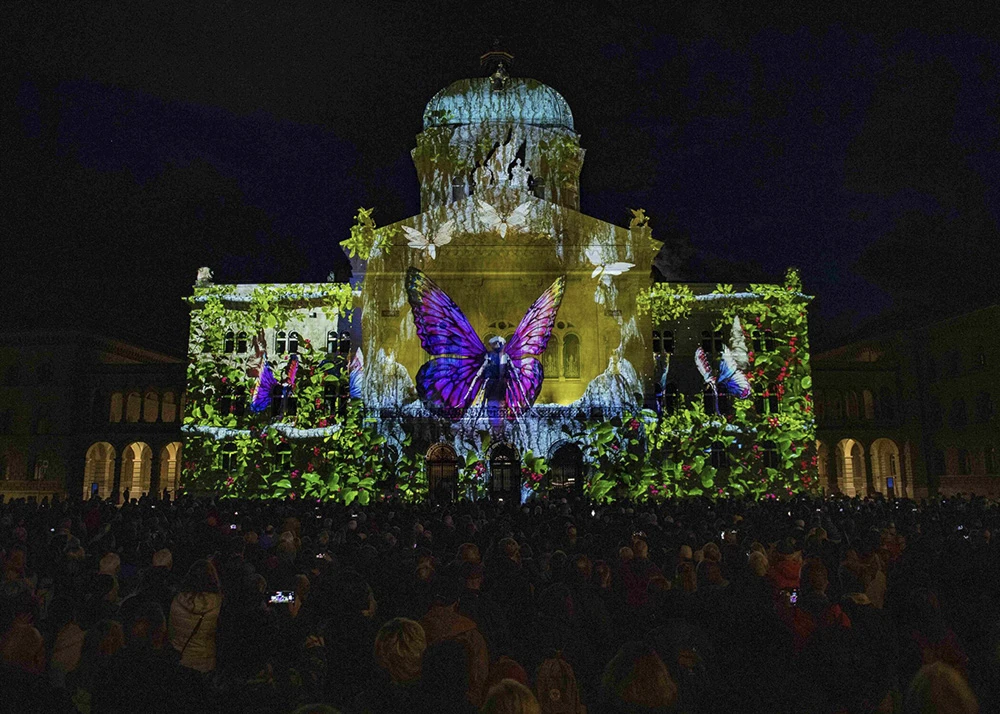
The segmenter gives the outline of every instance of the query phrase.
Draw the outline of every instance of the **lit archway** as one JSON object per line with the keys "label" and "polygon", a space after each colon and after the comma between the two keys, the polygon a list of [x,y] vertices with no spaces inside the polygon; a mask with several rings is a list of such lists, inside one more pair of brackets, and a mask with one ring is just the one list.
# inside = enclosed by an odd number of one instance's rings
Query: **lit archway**
{"label": "lit archway", "polygon": [[115,468],[116,451],[110,443],[104,442],[98,442],[91,445],[86,453],[85,474],[83,489],[83,499],[89,499],[93,494],[102,499],[112,494]]}
{"label": "lit archway", "polygon": [[149,492],[150,486],[152,459],[152,450],[148,445],[142,442],[133,442],[124,448],[122,454],[120,487],[123,493],[128,490],[129,498],[136,498],[143,494]]}
{"label": "lit archway", "polygon": [[864,448],[858,441],[848,438],[837,443],[837,453],[838,471],[837,486],[840,491],[846,495],[852,497],[858,494],[863,495],[867,494],[867,486],[866,471],[864,461]]}
{"label": "lit archway", "polygon": [[873,488],[885,495],[902,495],[902,486],[900,482],[901,463],[899,446],[892,440],[887,438],[879,438],[871,444],[872,480]]}
{"label": "lit archway", "polygon": [[172,495],[176,493],[179,487],[182,442],[171,442],[164,446],[160,453],[159,476],[159,491],[167,490]]}
{"label": "lit archway", "polygon": [[428,474],[428,483],[430,494],[438,500],[454,500],[458,469],[456,452],[449,444],[437,443],[431,446],[426,455]]}
{"label": "lit archway", "polygon": [[548,486],[553,489],[578,490],[583,484],[583,455],[579,446],[574,443],[563,443],[556,448],[549,461]]}

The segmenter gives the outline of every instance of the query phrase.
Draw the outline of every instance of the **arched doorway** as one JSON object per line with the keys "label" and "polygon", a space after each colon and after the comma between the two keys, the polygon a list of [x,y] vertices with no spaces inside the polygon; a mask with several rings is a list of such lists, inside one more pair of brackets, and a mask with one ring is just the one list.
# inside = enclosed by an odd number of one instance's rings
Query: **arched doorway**
{"label": "arched doorway", "polygon": [[864,449],[860,443],[852,438],[843,439],[837,444],[838,478],[837,486],[841,492],[848,496],[852,497],[858,494],[863,495],[867,494],[867,481],[864,460]]}
{"label": "arched doorway", "polygon": [[872,480],[874,489],[886,495],[903,495],[902,487],[900,483],[900,451],[897,445],[893,440],[886,438],[879,438],[871,444]]}
{"label": "arched doorway", "polygon": [[170,442],[161,449],[160,456],[159,479],[158,489],[161,494],[164,489],[171,495],[176,494],[179,487],[179,482],[182,442]]}
{"label": "arched doorway", "polygon": [[89,447],[86,453],[85,474],[83,488],[83,499],[89,499],[93,494],[102,499],[111,495],[114,488],[113,484],[115,468],[116,451],[110,443],[104,442],[96,442]]}
{"label": "arched doorway", "polygon": [[556,489],[576,492],[582,487],[583,479],[583,455],[579,446],[574,443],[563,443],[553,452],[549,462],[548,484],[549,489]]}
{"label": "arched doorway", "polygon": [[152,460],[152,450],[148,445],[142,442],[134,442],[125,447],[122,454],[121,475],[120,485],[123,493],[127,490],[130,498],[137,498],[143,494],[149,492]]}
{"label": "arched doorway", "polygon": [[437,443],[430,447],[426,455],[429,493],[433,499],[440,503],[455,500],[458,469],[456,452],[449,444]]}
{"label": "arched doorway", "polygon": [[515,499],[520,502],[520,458],[516,451],[510,446],[506,444],[498,444],[492,450],[490,456],[490,478],[489,489],[491,497],[498,499]]}

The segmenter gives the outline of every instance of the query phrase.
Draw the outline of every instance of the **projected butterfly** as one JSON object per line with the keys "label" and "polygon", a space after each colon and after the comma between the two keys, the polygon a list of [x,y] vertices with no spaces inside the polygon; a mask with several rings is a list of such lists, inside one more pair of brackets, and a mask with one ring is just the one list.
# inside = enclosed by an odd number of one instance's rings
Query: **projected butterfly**
{"label": "projected butterfly", "polygon": [[546,348],[565,289],[565,276],[559,277],[528,309],[509,342],[500,337],[492,337],[486,347],[456,303],[421,270],[410,267],[406,275],[406,287],[415,325],[423,347],[433,357],[418,370],[416,381],[418,393],[424,403],[456,421],[478,400],[486,410],[494,428],[500,427],[503,417],[513,421],[532,405],[540,392],[544,371],[538,359]]}
{"label": "projected butterfly", "polygon": [[[265,352],[262,356],[256,383],[251,391],[250,400],[250,411],[256,413],[266,410],[271,404],[274,389],[279,383],[274,374]],[[298,355],[294,353],[290,355],[286,370],[286,378],[280,383],[281,387],[282,408],[280,413],[284,414],[285,405],[290,394],[294,387],[298,366]]]}
{"label": "projected butterfly", "polygon": [[485,225],[487,230],[491,231],[496,230],[503,239],[509,230],[516,234],[527,227],[529,215],[532,205],[531,201],[526,201],[520,204],[507,215],[503,215],[489,203],[480,198],[475,198],[479,218]]}
{"label": "projected butterfly", "polygon": [[426,251],[431,259],[436,259],[436,252],[437,248],[450,243],[455,224],[455,220],[450,220],[443,223],[434,231],[429,230],[425,233],[404,225],[403,230],[407,237],[409,247]]}
{"label": "projected butterfly", "polygon": [[703,349],[699,346],[695,352],[695,358],[696,366],[706,382],[710,387],[715,397],[715,408],[716,414],[720,413],[718,396],[720,388],[726,393],[741,399],[749,398],[751,391],[750,385],[746,375],[737,367],[732,351],[724,345],[720,362],[718,376],[713,375],[709,360]]}

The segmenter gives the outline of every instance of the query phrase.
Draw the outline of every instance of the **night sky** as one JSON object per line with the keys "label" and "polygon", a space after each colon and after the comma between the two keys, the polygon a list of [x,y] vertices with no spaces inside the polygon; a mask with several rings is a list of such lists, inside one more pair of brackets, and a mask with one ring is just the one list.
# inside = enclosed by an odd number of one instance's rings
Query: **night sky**
{"label": "night sky", "polygon": [[580,185],[583,212],[626,226],[630,208],[644,207],[683,278],[732,282],[779,279],[789,264],[801,268],[807,292],[816,296],[811,319],[815,343],[829,345],[869,323],[910,325],[997,301],[1000,252],[1000,50],[995,9],[984,2],[981,16],[909,15],[868,2],[848,14],[826,7],[803,17],[800,4],[769,3],[742,15],[721,4],[646,2],[435,2],[135,3],[104,3],[32,2],[5,4],[2,13],[2,300],[5,329],[82,327],[175,353],[184,353],[187,327],[185,305],[198,266],[212,266],[217,282],[319,281],[347,267],[337,243],[347,236],[357,206],[374,206],[380,226],[419,212],[418,186],[409,155],[429,97],[454,80],[481,74],[477,58],[498,38],[515,57],[513,74],[545,81],[568,99],[587,154]]}

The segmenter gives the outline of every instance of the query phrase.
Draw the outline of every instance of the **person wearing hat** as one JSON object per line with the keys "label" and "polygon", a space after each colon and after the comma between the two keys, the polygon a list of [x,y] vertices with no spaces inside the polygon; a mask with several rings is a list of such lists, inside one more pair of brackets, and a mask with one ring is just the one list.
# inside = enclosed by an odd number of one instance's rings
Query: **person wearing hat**
{"label": "person wearing hat", "polygon": [[458,604],[465,585],[455,576],[445,576],[436,579],[434,595],[434,603],[420,622],[424,630],[428,647],[443,641],[451,641],[459,643],[464,650],[468,675],[467,699],[475,706],[481,706],[483,701],[483,688],[489,671],[489,655],[486,642],[474,621],[458,612]]}

